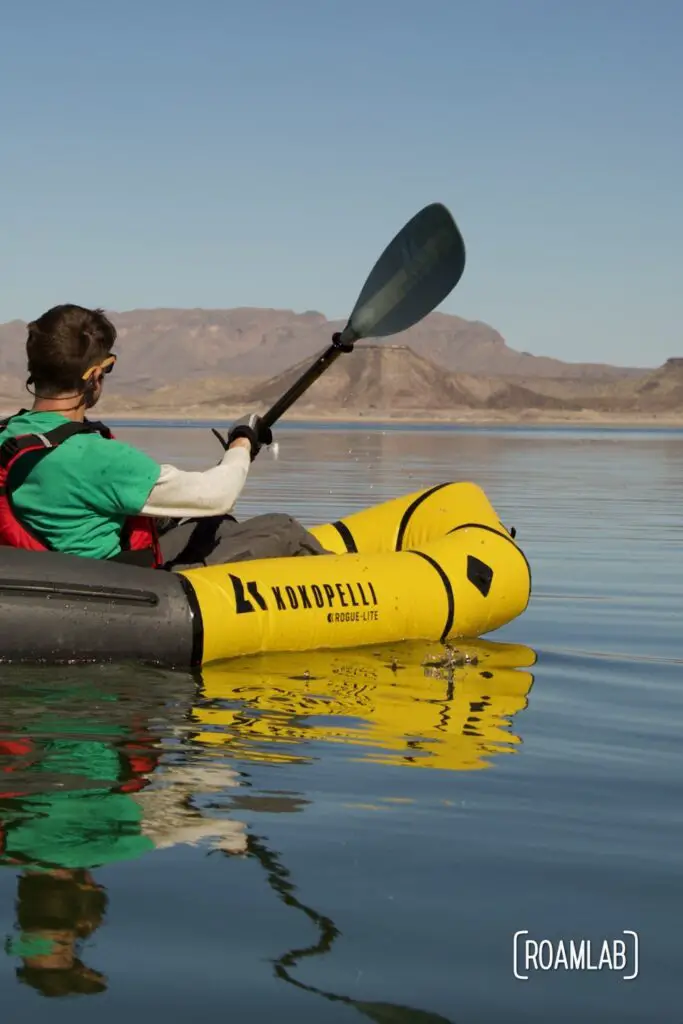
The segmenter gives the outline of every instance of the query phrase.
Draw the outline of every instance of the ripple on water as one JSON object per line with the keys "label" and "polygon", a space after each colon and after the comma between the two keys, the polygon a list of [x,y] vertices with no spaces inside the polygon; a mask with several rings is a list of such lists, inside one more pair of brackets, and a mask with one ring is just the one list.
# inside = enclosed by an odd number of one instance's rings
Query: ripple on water
{"label": "ripple on water", "polygon": [[[240,661],[207,668],[197,677],[137,668],[3,669],[0,691],[0,857],[0,925],[11,938],[59,924],[71,931],[94,993],[80,1000],[37,998],[36,986],[62,984],[67,975],[14,973],[26,965],[12,941],[0,966],[6,1020],[43,1020],[75,1024],[96,1012],[104,1024],[154,1011],[170,1017],[233,1015],[237,1019],[436,1021],[429,1013],[454,1022],[576,1020],[679,1024],[682,989],[679,978],[683,766],[680,610],[683,606],[683,531],[680,514],[683,438],[681,432],[519,431],[328,429],[314,426],[279,431],[280,458],[256,460],[238,516],[280,508],[310,523],[332,519],[377,501],[449,479],[475,479],[485,488],[504,521],[514,526],[533,569],[534,593],[527,613],[484,644],[462,644],[455,659],[430,645]],[[538,937],[600,937],[636,927],[642,938],[642,975],[634,986],[605,975],[550,972],[521,983],[512,977],[512,934],[523,927]],[[195,468],[216,460],[218,448],[206,429],[117,431],[162,459]],[[57,864],[73,874],[35,896]],[[39,865],[40,886],[25,878]]]}

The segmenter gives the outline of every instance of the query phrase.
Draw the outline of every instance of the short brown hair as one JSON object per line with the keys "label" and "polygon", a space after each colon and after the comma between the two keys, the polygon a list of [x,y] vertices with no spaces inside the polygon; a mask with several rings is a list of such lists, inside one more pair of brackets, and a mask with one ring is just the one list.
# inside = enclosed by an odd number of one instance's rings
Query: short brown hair
{"label": "short brown hair", "polygon": [[29,380],[43,395],[54,395],[71,390],[81,390],[83,386],[83,374],[91,367],[107,357],[117,337],[116,329],[100,308],[92,310],[73,304],[64,304],[53,307],[36,320],[28,324],[28,335],[26,346]]}

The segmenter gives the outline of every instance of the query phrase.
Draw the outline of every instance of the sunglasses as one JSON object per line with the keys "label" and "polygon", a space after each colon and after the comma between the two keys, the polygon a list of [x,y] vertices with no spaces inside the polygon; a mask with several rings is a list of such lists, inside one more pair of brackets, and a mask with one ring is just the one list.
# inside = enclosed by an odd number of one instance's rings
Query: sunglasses
{"label": "sunglasses", "polygon": [[105,374],[110,374],[112,371],[117,360],[117,356],[112,354],[103,360],[103,362],[90,367],[82,376],[82,380],[88,380],[97,370],[101,370]]}

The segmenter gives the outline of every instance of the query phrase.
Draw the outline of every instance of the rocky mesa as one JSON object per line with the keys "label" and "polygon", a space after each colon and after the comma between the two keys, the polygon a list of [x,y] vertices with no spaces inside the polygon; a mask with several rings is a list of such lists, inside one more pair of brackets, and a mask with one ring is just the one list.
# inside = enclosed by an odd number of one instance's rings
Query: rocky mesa
{"label": "rocky mesa", "polygon": [[[648,374],[611,380],[603,378],[522,378],[451,373],[403,345],[362,343],[352,354],[341,356],[299,399],[288,416],[292,418],[329,418],[406,419],[484,422],[560,422],[576,419],[584,421],[647,421],[663,419],[683,422],[683,403],[681,399],[681,360],[671,360],[663,367]],[[167,385],[143,395],[107,395],[105,405],[112,414],[131,412],[171,417],[184,416],[202,419],[227,418],[247,410],[263,412],[293,385],[314,360],[308,359],[268,379],[221,377],[201,379],[181,385]]]}
{"label": "rocky mesa", "polygon": [[[437,312],[393,340],[359,343],[352,355],[343,355],[296,404],[296,414],[317,417],[338,416],[499,419],[587,416],[683,417],[683,360],[676,357],[657,370],[563,361],[515,351],[492,326]],[[330,343],[332,333],[343,326],[313,310],[301,314],[273,309],[189,310],[157,309],[111,314],[119,332],[117,368],[108,385],[102,412],[206,417],[248,408],[265,409],[280,396]],[[9,410],[23,399],[25,323],[15,321],[0,326],[0,404]]]}

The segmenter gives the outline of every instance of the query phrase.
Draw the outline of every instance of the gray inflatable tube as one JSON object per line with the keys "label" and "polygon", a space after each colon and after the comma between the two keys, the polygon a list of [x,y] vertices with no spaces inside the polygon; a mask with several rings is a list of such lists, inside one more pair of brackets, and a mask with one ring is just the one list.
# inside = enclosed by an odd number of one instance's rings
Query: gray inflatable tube
{"label": "gray inflatable tube", "polygon": [[190,668],[201,664],[202,653],[201,617],[190,582],[178,574],[114,562],[104,562],[51,552],[41,553],[5,548],[0,548],[0,662],[56,663],[89,661],[146,662],[169,667]]}

